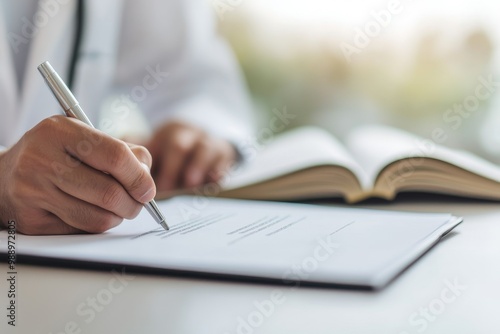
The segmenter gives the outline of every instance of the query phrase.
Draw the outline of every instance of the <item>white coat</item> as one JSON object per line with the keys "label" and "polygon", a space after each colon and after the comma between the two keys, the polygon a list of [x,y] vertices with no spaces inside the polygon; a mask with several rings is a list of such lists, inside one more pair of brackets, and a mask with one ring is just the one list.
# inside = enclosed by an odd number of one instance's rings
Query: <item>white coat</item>
{"label": "white coat", "polygon": [[[76,67],[76,73],[73,91],[91,120],[96,124],[101,104],[106,95],[119,92],[132,97],[146,115],[153,128],[172,118],[185,120],[200,126],[212,134],[229,140],[238,146],[250,136],[249,104],[237,65],[228,48],[216,34],[216,24],[205,0],[85,0],[85,17],[82,43]],[[23,94],[19,94],[16,75],[13,69],[11,46],[3,20],[4,16],[0,14],[0,145],[7,147],[15,143],[24,133],[43,119],[62,111],[35,68],[47,59],[63,78],[67,78],[73,43],[77,1],[69,0],[40,0],[35,20],[28,19],[35,29],[30,38],[31,47],[24,79]]]}

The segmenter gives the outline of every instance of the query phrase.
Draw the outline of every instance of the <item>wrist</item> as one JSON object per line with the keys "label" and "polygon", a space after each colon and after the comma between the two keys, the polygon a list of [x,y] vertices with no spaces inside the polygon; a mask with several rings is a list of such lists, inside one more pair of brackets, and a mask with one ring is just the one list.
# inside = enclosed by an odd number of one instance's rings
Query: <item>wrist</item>
{"label": "wrist", "polygon": [[0,230],[7,229],[8,218],[5,216],[8,210],[7,206],[8,206],[7,202],[8,202],[6,197],[4,181],[6,177],[6,170],[5,157],[7,150],[0,146]]}

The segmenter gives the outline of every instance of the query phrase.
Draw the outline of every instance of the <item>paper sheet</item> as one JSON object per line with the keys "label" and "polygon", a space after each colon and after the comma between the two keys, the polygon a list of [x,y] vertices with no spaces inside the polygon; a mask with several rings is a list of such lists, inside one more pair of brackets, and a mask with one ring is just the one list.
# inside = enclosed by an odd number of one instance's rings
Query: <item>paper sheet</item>
{"label": "paper sheet", "polygon": [[[118,227],[100,235],[40,236],[17,236],[17,254],[37,257],[154,268],[212,274],[261,278],[277,280],[289,285],[291,281],[379,288],[385,285],[461,221],[449,214],[405,213],[294,204],[220,199],[185,196],[158,203],[168,220],[171,230],[165,233],[144,210],[135,220],[125,222]],[[2,253],[6,252],[5,242],[7,234],[4,230],[0,235]]]}

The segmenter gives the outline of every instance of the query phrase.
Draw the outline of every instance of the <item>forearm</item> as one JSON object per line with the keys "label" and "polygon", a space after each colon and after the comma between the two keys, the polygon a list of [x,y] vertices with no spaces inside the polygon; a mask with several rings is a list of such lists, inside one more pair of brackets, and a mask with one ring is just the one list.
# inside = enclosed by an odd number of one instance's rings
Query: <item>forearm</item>
{"label": "forearm", "polygon": [[[5,155],[6,150],[4,146],[0,146],[0,184],[2,184],[2,180],[5,176],[4,166],[3,159]],[[2,204],[6,203],[8,201],[4,197],[5,195],[1,188],[0,191],[0,210],[6,210]],[[5,229],[7,225],[7,221],[5,221],[3,212],[0,212],[0,223],[0,230],[1,230]]]}

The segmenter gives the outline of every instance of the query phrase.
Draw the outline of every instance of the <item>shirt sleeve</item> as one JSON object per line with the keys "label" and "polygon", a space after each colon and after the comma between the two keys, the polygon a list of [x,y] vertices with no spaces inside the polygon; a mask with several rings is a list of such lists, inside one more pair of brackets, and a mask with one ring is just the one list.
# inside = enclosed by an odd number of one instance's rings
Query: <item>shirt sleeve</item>
{"label": "shirt sleeve", "polygon": [[163,1],[159,0],[147,0],[141,1],[129,0],[125,3],[122,29],[116,73],[116,87],[129,92],[129,96],[145,114],[152,127],[156,128],[171,120],[182,120],[198,126],[210,134],[231,141],[244,158],[245,150],[241,148],[250,143],[254,129],[254,122],[251,111],[250,102],[240,69],[230,49],[217,33],[216,24],[213,13],[206,1],[192,0]]}

